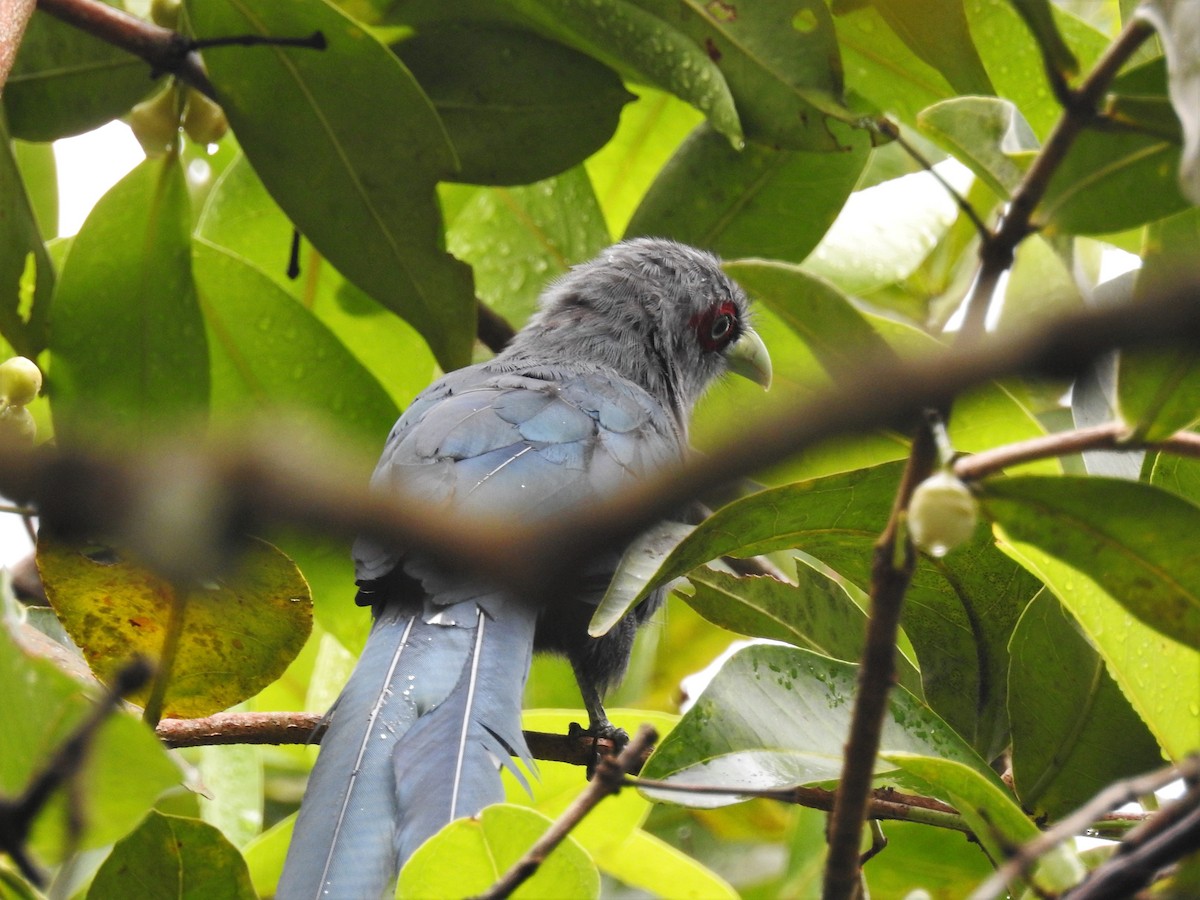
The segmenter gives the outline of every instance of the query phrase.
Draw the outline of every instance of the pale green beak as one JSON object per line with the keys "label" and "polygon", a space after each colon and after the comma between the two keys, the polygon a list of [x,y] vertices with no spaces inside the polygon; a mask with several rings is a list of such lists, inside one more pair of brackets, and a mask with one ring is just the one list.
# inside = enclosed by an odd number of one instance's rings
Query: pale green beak
{"label": "pale green beak", "polygon": [[772,362],[765,344],[754,330],[746,328],[735,343],[730,346],[725,353],[729,370],[760,385],[765,389],[769,389],[772,379]]}

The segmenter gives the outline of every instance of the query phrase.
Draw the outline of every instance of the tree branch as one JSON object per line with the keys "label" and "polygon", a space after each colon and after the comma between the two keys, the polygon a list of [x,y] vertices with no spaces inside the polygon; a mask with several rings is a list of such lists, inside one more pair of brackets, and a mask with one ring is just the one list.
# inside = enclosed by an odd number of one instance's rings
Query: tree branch
{"label": "tree branch", "polygon": [[152,76],[168,72],[215,101],[216,95],[198,54],[184,35],[138,18],[117,8],[92,0],[37,0],[38,9],[144,60],[150,65]]}
{"label": "tree branch", "polygon": [[650,725],[643,725],[617,758],[610,755],[602,756],[592,779],[583,791],[524,856],[513,865],[489,890],[480,896],[480,900],[492,900],[507,897],[534,874],[547,857],[567,836],[570,832],[599,802],[620,790],[628,773],[635,766],[640,768],[641,762],[657,739],[657,732]]}
{"label": "tree branch", "polygon": [[1106,787],[1085,804],[1033,840],[1021,846],[1017,851],[971,894],[969,900],[998,900],[1013,882],[1027,875],[1041,857],[1064,841],[1082,833],[1096,819],[1105,813],[1152,793],[1181,778],[1194,779],[1200,776],[1200,754],[1188,757],[1176,766],[1172,766],[1144,775],[1120,781]]}
{"label": "tree branch", "polygon": [[1077,90],[1064,90],[1064,113],[1059,119],[1011,198],[1007,213],[996,230],[985,237],[980,247],[980,269],[965,303],[965,315],[959,334],[963,342],[974,342],[984,334],[987,314],[1001,275],[1012,265],[1016,248],[1035,228],[1032,222],[1034,212],[1044,196],[1052,178],[1080,133],[1094,120],[1104,95],[1119,70],[1154,30],[1149,24],[1135,16],[1109,47]]}
{"label": "tree branch", "polygon": [[35,9],[36,0],[0,0],[0,91],[2,91],[13,66],[19,46],[27,24]]}
{"label": "tree branch", "polygon": [[828,830],[829,851],[826,861],[823,889],[823,900],[841,900],[857,895],[861,881],[860,849],[863,825],[868,817],[871,787],[890,691],[896,679],[894,658],[904,597],[915,568],[916,556],[902,523],[913,489],[931,473],[937,461],[937,447],[930,428],[924,426],[917,432],[887,525],[874,548],[870,589],[870,608],[849,733],[843,757],[843,766]]}

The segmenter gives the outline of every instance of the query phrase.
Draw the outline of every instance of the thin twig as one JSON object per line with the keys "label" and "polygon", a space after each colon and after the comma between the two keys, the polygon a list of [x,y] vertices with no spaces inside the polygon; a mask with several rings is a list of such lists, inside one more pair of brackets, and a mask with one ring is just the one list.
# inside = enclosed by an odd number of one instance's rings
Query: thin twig
{"label": "thin twig", "polygon": [[889,693],[896,680],[895,655],[903,602],[915,565],[915,554],[902,526],[902,519],[913,490],[933,469],[937,461],[937,448],[930,429],[922,426],[915,438],[889,520],[874,549],[870,589],[870,612],[841,775],[828,828],[829,851],[826,861],[822,895],[825,900],[843,900],[857,894],[861,881],[860,851],[863,825],[869,814],[869,801],[876,757],[879,749]]}
{"label": "thin twig", "polygon": [[1162,440],[1150,442],[1125,440],[1130,430],[1124,423],[1113,422],[1047,435],[1005,445],[962,457],[954,462],[954,473],[965,481],[978,480],[1013,466],[1048,458],[1056,458],[1093,450],[1154,450],[1187,457],[1200,458],[1200,434],[1183,431]]}
{"label": "thin twig", "polygon": [[60,20],[145,60],[150,66],[152,78],[168,72],[215,101],[216,95],[198,54],[194,51],[188,38],[177,32],[138,18],[119,9],[94,0],[38,0],[38,8]]}
{"label": "thin twig", "polygon": [[619,791],[627,774],[635,765],[639,766],[646,752],[657,740],[657,733],[650,725],[643,725],[618,757],[603,756],[589,785],[572,803],[525,855],[512,866],[489,890],[480,896],[480,900],[496,900],[507,897],[534,874],[547,857],[582,819],[605,798]]}
{"label": "thin twig", "polygon": [[1063,842],[1084,832],[1092,822],[1105,813],[1152,793],[1181,778],[1187,779],[1200,777],[1200,753],[1186,758],[1176,766],[1171,766],[1147,774],[1116,782],[1103,789],[1089,801],[1036,838],[1021,846],[1017,851],[971,894],[969,900],[996,900],[1017,880],[1026,876],[1040,858]]}
{"label": "thin twig", "polygon": [[[0,849],[9,854],[25,878],[36,887],[44,886],[45,878],[27,853],[24,846],[35,821],[46,804],[58,789],[74,781],[86,761],[95,735],[99,728],[115,710],[123,697],[139,689],[151,675],[151,669],[145,660],[136,659],[118,671],[111,688],[73,732],[57,749],[41,771],[32,779],[22,794],[14,800],[0,799]],[[83,826],[83,810],[76,807],[69,810],[69,841],[75,841]]]}

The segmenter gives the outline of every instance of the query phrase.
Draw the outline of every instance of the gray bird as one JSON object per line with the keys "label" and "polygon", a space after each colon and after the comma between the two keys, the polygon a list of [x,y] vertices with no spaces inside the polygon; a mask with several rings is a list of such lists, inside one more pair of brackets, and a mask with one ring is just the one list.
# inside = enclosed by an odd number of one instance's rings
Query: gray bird
{"label": "gray bird", "polygon": [[[692,407],[715,378],[730,370],[768,386],[772,369],[765,346],[748,324],[746,296],[709,253],[663,239],[640,238],[617,244],[549,285],[529,323],[495,359],[448,374],[419,395],[393,428],[371,482],[381,493],[400,485],[408,495],[461,514],[502,515],[528,521],[600,501],[683,459]],[[662,591],[647,599],[601,638],[589,637],[586,628],[619,560],[619,552],[601,552],[585,567],[577,593],[539,604],[426,558],[359,539],[354,551],[360,605],[371,605],[375,622],[361,658],[335,706],[298,817],[277,896],[284,899],[390,897],[400,867],[421,843],[449,822],[502,800],[501,765],[522,777],[512,757],[530,761],[519,715],[533,651],[562,653],[572,664],[595,735],[613,735],[601,702],[604,691],[624,675],[636,630],[662,602]]]}

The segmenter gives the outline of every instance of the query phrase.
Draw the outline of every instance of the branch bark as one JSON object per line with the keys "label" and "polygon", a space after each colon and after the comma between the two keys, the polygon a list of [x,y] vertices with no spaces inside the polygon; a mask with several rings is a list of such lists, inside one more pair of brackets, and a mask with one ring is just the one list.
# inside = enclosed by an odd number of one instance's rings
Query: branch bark
{"label": "branch bark", "polygon": [[26,27],[36,5],[36,0],[0,0],[0,92],[4,88],[16,58],[17,51]]}

